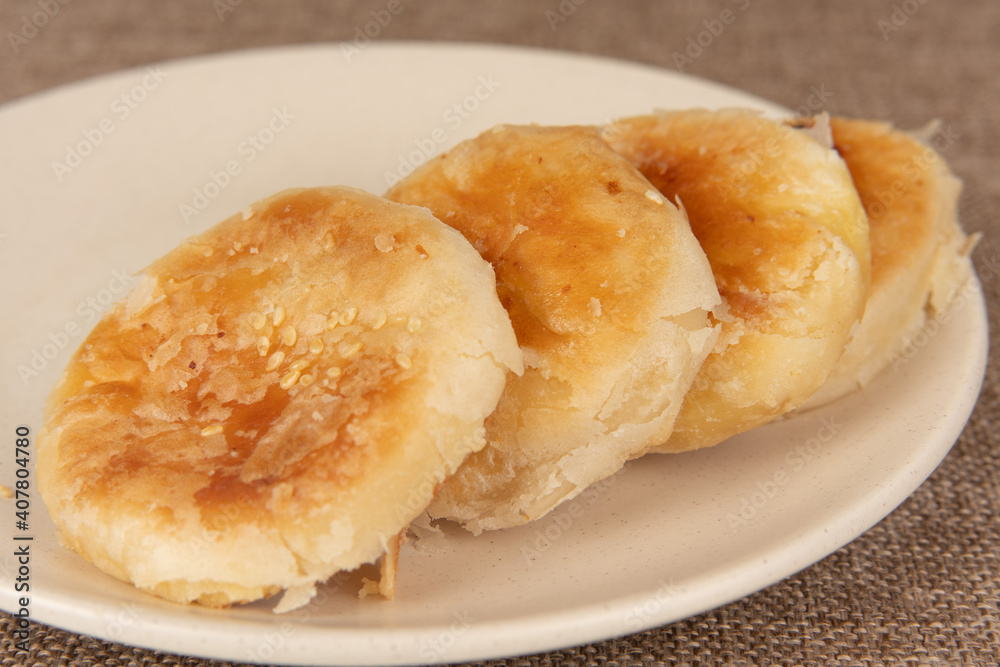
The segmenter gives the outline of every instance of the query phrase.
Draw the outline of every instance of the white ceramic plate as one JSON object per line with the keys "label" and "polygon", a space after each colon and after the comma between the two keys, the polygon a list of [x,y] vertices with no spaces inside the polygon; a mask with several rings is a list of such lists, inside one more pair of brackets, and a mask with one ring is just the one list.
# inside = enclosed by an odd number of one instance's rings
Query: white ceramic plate
{"label": "white ceramic plate", "polygon": [[[863,391],[829,407],[754,431],[715,448],[687,455],[644,458],[537,523],[476,538],[455,532],[435,554],[405,547],[396,601],[357,600],[348,584],[330,586],[307,608],[279,617],[264,602],[221,612],[155,600],[101,573],[59,545],[37,492],[32,495],[30,531],[15,531],[14,500],[0,501],[0,607],[18,610],[12,536],[31,534],[30,613],[40,622],[125,643],[196,656],[287,664],[389,664],[463,661],[544,651],[643,630],[708,610],[770,585],[829,554],[879,521],[912,492],[943,458],[964,426],[982,383],[987,337],[982,293],[975,283],[944,324],[928,329],[919,349]],[[14,487],[14,430],[19,423],[38,433],[45,394],[99,312],[133,283],[129,276],[187,236],[284,187],[342,183],[381,193],[392,176],[455,143],[500,122],[592,123],[662,107],[743,105],[781,114],[781,109],[748,95],[676,73],[591,57],[488,46],[374,44],[352,52],[335,45],[246,52],[175,62],[105,76],[12,103],[0,110],[0,279],[4,302],[0,412],[7,452],[0,460],[0,482]]]}

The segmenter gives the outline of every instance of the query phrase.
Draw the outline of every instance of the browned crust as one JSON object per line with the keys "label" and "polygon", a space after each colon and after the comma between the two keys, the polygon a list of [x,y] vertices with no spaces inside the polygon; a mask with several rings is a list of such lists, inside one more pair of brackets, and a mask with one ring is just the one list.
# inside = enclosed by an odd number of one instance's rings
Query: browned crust
{"label": "browned crust", "polygon": [[707,111],[693,110],[627,118],[606,129],[611,145],[629,159],[666,197],[680,201],[688,214],[693,231],[707,255],[727,310],[720,314],[722,346],[706,360],[678,418],[673,436],[659,451],[681,451],[714,444],[730,436],[762,424],[804,402],[820,386],[842,352],[851,328],[862,314],[869,281],[868,225],[845,164],[832,152],[801,132],[745,110]]}

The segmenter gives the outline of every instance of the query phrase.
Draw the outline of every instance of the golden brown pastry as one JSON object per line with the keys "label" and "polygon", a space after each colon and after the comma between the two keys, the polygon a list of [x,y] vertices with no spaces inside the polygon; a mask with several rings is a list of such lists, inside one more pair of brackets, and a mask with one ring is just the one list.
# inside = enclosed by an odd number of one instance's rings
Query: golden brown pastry
{"label": "golden brown pastry", "polygon": [[679,200],[711,264],[725,307],[717,313],[723,330],[715,351],[708,357],[685,400],[669,441],[654,451],[675,452],[708,446],[767,422],[806,401],[826,379],[842,353],[851,331],[862,315],[869,283],[868,221],[845,164],[832,149],[812,137],[824,134],[821,126],[808,133],[744,110],[692,110],[626,118],[605,129],[610,144],[630,161],[670,200]]}
{"label": "golden brown pastry", "polygon": [[428,504],[436,486],[471,452],[483,446],[483,420],[494,408],[508,372],[522,367],[510,321],[496,297],[493,271],[458,234],[421,209],[399,205],[348,187],[286,191],[259,202],[152,263],[139,285],[98,323],[74,356],[48,403],[45,428],[38,441],[39,487],[64,542],[106,572],[166,599],[217,606],[257,599],[288,588],[282,610],[306,603],[319,583],[336,572],[378,559],[388,549],[393,561],[399,534]]}
{"label": "golden brown pastry", "polygon": [[439,218],[460,231],[495,268],[499,297],[509,313],[526,362],[525,375],[510,379],[495,413],[486,422],[488,446],[471,456],[445,484],[430,507],[431,516],[457,519],[473,532],[516,525],[539,517],[669,436],[681,400],[717,335],[707,314],[719,301],[710,268],[683,215],[625,160],[610,149],[595,128],[500,126],[433,159],[387,192],[387,198],[428,207]]}
{"label": "golden brown pastry", "polygon": [[968,254],[972,247],[957,221],[957,201],[962,186],[941,156],[932,148],[911,135],[882,122],[833,117],[831,127],[835,148],[845,160],[866,210],[870,224],[871,252],[871,288],[864,317],[828,380],[803,407],[810,408],[828,403],[868,383],[896,356],[927,321],[927,317],[943,310],[954,292],[972,275]]}

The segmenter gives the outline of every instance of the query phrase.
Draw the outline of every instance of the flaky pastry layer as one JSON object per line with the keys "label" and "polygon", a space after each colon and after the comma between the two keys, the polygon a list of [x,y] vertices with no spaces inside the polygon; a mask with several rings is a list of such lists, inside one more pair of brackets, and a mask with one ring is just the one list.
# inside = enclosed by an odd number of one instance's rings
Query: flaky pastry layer
{"label": "flaky pastry layer", "polygon": [[496,270],[498,293],[510,316],[527,364],[524,375],[510,380],[494,414],[486,421],[488,446],[470,457],[444,486],[430,508],[432,516],[456,519],[475,532],[520,524],[539,517],[669,436],[680,402],[717,335],[707,313],[720,302],[710,268],[682,213],[661,195],[635,168],[609,148],[594,127],[499,126],[436,157],[387,192],[387,198],[428,207],[437,217],[460,231]]}
{"label": "flaky pastry layer", "polygon": [[508,371],[521,372],[520,353],[508,318],[496,297],[493,272],[460,235],[421,209],[399,205],[351,188],[289,190],[259,202],[182,245],[149,266],[137,287],[103,317],[76,353],[49,400],[44,429],[38,440],[39,487],[64,542],[108,573],[162,597],[217,606],[251,600],[289,589],[283,609],[306,603],[317,584],[336,572],[376,560],[430,501],[436,487],[469,454],[484,445],[483,420],[495,407]]}
{"label": "flaky pastry layer", "polygon": [[763,424],[805,402],[826,379],[842,353],[851,331],[862,315],[869,286],[870,257],[867,219],[845,163],[830,147],[815,140],[812,133],[790,127],[748,111],[735,109],[718,111],[693,110],[663,113],[624,119],[605,128],[609,143],[630,161],[670,200],[678,200],[689,215],[692,229],[707,254],[725,307],[716,313],[723,330],[715,351],[707,358],[685,400],[670,440],[654,451],[675,452],[713,445],[731,436]]}

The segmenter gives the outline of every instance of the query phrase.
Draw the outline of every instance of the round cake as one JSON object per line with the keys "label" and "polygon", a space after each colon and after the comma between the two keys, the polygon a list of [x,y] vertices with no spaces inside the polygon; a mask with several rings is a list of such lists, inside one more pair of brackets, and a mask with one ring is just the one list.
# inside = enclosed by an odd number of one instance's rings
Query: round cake
{"label": "round cake", "polygon": [[834,146],[846,162],[869,218],[871,246],[871,286],[864,317],[826,383],[802,407],[818,407],[861,387],[900,357],[911,338],[945,308],[955,291],[971,276],[972,270],[968,256],[972,245],[958,223],[957,206],[961,185],[939,153],[918,138],[882,122],[833,117],[831,124]]}
{"label": "round cake", "polygon": [[508,372],[521,372],[521,358],[510,322],[496,295],[493,271],[460,235],[424,211],[346,187],[288,190],[256,203],[152,263],[135,289],[102,318],[77,351],[50,399],[38,444],[38,485],[64,543],[106,572],[166,599],[217,606],[258,599],[287,589],[283,610],[306,603],[318,582],[393,552],[396,538],[429,503],[437,486],[471,453],[484,446],[483,419],[494,410]]}
{"label": "round cake", "polygon": [[757,427],[802,404],[821,386],[841,356],[852,331],[862,316],[869,287],[870,256],[867,218],[845,163],[830,146],[824,127],[795,128],[746,110],[733,109],[717,111],[693,110],[661,113],[624,119],[604,130],[610,144],[631,162],[668,198],[686,209],[692,229],[708,256],[724,305],[715,314],[723,330],[716,348],[705,362],[685,399],[670,439],[654,451],[675,452],[711,446],[735,434]]}
{"label": "round cake", "polygon": [[499,126],[459,145],[421,167],[386,193],[389,199],[428,207],[438,218],[460,231],[496,270],[499,298],[509,313],[526,362],[524,375],[510,379],[496,410],[486,422],[488,446],[470,457],[443,486],[429,509],[431,516],[457,520],[474,532],[516,525],[536,519],[669,437],[682,399],[718,335],[708,312],[720,302],[710,267],[683,214],[602,140],[596,127]]}

